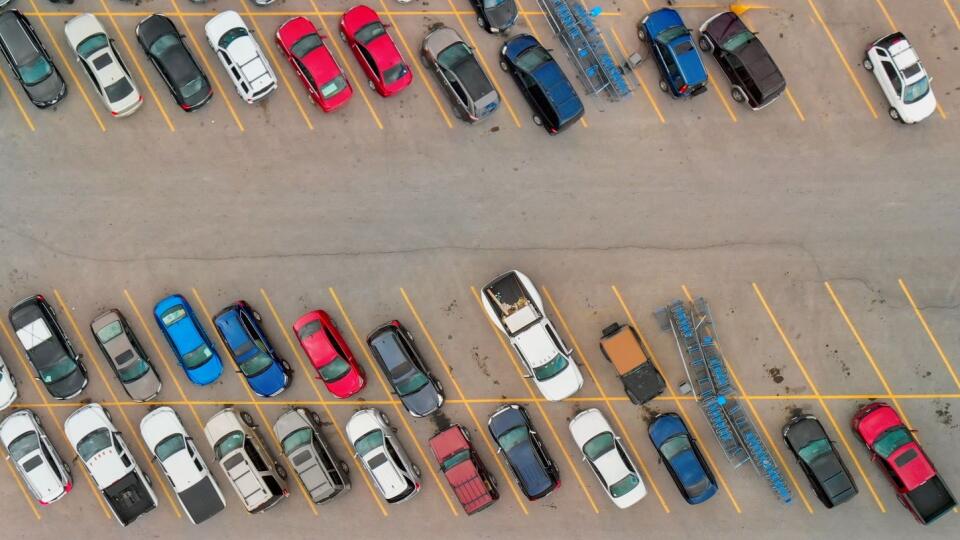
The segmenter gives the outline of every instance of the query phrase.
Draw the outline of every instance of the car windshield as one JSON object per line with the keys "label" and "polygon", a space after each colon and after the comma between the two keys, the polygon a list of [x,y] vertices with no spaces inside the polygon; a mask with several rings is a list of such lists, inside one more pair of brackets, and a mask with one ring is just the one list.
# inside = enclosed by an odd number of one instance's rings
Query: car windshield
{"label": "car windshield", "polygon": [[189,81],[180,87],[180,91],[184,98],[187,99],[193,96],[202,90],[203,86],[203,78],[199,76]]}
{"label": "car windshield", "polygon": [[186,316],[186,310],[181,306],[175,306],[162,313],[161,320],[165,326],[170,326],[182,319]]}
{"label": "car windshield", "polygon": [[363,456],[384,445],[384,436],[381,430],[374,430],[360,437],[354,444],[355,449],[358,455]]}
{"label": "car windshield", "polygon": [[299,58],[303,58],[312,51],[323,46],[322,38],[317,33],[310,33],[298,40],[291,48],[292,53]]}
{"label": "car windshield", "polygon": [[185,449],[186,447],[186,443],[184,437],[178,433],[168,436],[155,446],[154,452],[158,460],[162,462],[169,458],[171,456]]}
{"label": "car windshield", "polygon": [[85,39],[77,46],[76,51],[78,55],[84,58],[89,58],[94,53],[108,46],[108,39],[106,35],[102,33],[91,36]]}
{"label": "car windshield", "polygon": [[429,379],[422,372],[416,372],[408,378],[397,383],[396,386],[397,393],[401,396],[406,396],[417,392],[429,383]]}
{"label": "car windshield", "polygon": [[686,27],[680,26],[674,26],[666,29],[661,32],[657,35],[656,39],[664,44],[668,44],[672,41],[678,37],[687,33]]}
{"label": "car windshield", "polygon": [[448,47],[441,51],[437,58],[440,65],[448,69],[452,70],[462,61],[472,56],[472,52],[470,50],[463,42],[459,43],[456,43]]}
{"label": "car windshield", "polygon": [[820,456],[830,453],[832,449],[829,439],[823,438],[809,443],[798,451],[800,458],[807,463],[811,463]]}
{"label": "car windshield", "polygon": [[545,381],[561,373],[568,365],[568,360],[563,354],[559,354],[547,363],[533,369],[534,375],[538,381]]}
{"label": "car windshield", "polygon": [[743,30],[727,39],[721,46],[721,48],[729,52],[735,52],[755,38],[754,34],[748,30]]}
{"label": "car windshield", "polygon": [[150,371],[150,366],[143,358],[137,358],[136,360],[123,368],[118,370],[120,380],[124,383],[129,383],[139,379]]}
{"label": "car windshield", "polygon": [[109,342],[124,332],[121,324],[119,321],[115,321],[98,330],[96,334],[99,341],[104,344]]}
{"label": "car windshield", "polygon": [[334,382],[340,379],[350,372],[350,366],[344,359],[337,357],[332,361],[320,368],[319,374],[325,382]]}
{"label": "car windshield", "polygon": [[154,56],[159,57],[176,45],[179,40],[172,34],[166,34],[159,37],[149,48],[149,52]]}
{"label": "car windshield", "polygon": [[88,434],[81,439],[77,445],[77,452],[83,461],[87,462],[98,453],[111,446],[111,432],[106,428],[99,428]]}
{"label": "car windshield", "polygon": [[698,479],[695,483],[684,488],[688,496],[692,498],[697,497],[704,493],[712,484],[710,478],[705,475]]}
{"label": "car windshield", "polygon": [[39,370],[42,381],[46,384],[52,384],[64,379],[77,370],[77,363],[64,354],[57,362],[47,368]]}
{"label": "car windshield", "polygon": [[289,455],[297,449],[308,444],[312,441],[313,433],[310,428],[303,428],[295,431],[282,440],[282,445],[284,454]]}
{"label": "car windshield", "polygon": [[108,98],[111,103],[114,103],[123,99],[132,93],[134,89],[127,78],[122,78],[110,85],[106,86],[105,90]]}
{"label": "car windshield", "polygon": [[387,69],[384,73],[384,81],[389,84],[395,82],[399,80],[409,72],[408,68],[405,64],[401,63]]}
{"label": "car windshield", "polygon": [[261,373],[270,367],[275,362],[270,356],[263,352],[259,352],[251,359],[240,364],[240,368],[246,377],[252,377]]}
{"label": "car windshield", "polygon": [[887,432],[874,442],[874,449],[882,458],[887,458],[896,450],[906,444],[912,442],[912,437],[907,429],[903,427],[898,427]]}
{"label": "car windshield", "polygon": [[324,98],[330,98],[346,88],[347,84],[345,77],[341,75],[336,76],[336,77],[320,87],[320,92]]}
{"label": "car windshield", "polygon": [[506,0],[483,0],[483,7],[486,9],[490,9],[495,8],[503,4]]}
{"label": "car windshield", "polygon": [[682,436],[676,436],[670,439],[661,446],[661,451],[667,460],[671,460],[682,452],[692,449],[690,443],[686,436],[680,435]]}
{"label": "car windshield", "polygon": [[9,454],[14,461],[18,462],[35,451],[39,449],[39,438],[36,432],[31,431],[16,438],[7,448]]}
{"label": "car windshield", "polygon": [[604,432],[595,436],[585,443],[582,449],[586,457],[591,461],[595,461],[600,457],[613,449],[615,442],[612,432]]}
{"label": "car windshield", "polygon": [[298,336],[301,340],[305,340],[309,338],[321,330],[322,327],[320,322],[315,320],[308,323],[302,326],[298,332]]}
{"label": "car windshield", "polygon": [[218,460],[222,460],[224,456],[241,447],[245,439],[244,434],[240,431],[234,431],[222,438],[215,446],[215,453]]}
{"label": "car windshield", "polygon": [[249,35],[248,31],[244,28],[239,27],[235,27],[223,34],[218,43],[220,47],[225,49],[228,48],[231,43],[237,39]]}
{"label": "car windshield", "polygon": [[903,98],[904,102],[908,104],[914,103],[926,96],[930,89],[928,76],[923,78],[907,86],[904,91]]}
{"label": "car windshield", "polygon": [[368,45],[372,41],[385,33],[385,27],[378,21],[367,24],[355,34],[355,39],[364,45]]}
{"label": "car windshield", "polygon": [[533,46],[521,54],[517,59],[515,63],[519,69],[527,73],[531,73],[544,64],[551,61],[552,58],[546,50],[539,46]]}
{"label": "car windshield", "polygon": [[212,350],[204,344],[183,356],[183,363],[185,367],[190,369],[198,367],[214,356]]}
{"label": "car windshield", "polygon": [[620,497],[632,491],[640,482],[639,477],[631,473],[620,480],[610,485],[609,489],[610,495],[614,498]]}
{"label": "car windshield", "polygon": [[442,470],[446,471],[451,469],[457,465],[470,459],[470,451],[465,449],[457,452],[445,459],[442,464]]}
{"label": "car windshield", "polygon": [[504,451],[508,451],[517,446],[527,441],[529,436],[527,428],[524,426],[518,426],[509,430],[498,438],[498,442]]}
{"label": "car windshield", "polygon": [[37,84],[46,79],[53,71],[52,65],[42,56],[38,56],[35,60],[27,64],[18,67],[17,70],[25,85],[29,86]]}

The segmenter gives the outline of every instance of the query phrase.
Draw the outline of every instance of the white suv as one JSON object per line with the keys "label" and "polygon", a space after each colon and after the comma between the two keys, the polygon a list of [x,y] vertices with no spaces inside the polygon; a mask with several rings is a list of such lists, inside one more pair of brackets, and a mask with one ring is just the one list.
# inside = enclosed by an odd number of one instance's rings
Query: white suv
{"label": "white suv", "polygon": [[890,105],[889,114],[893,119],[908,124],[918,123],[936,111],[937,103],[930,85],[932,80],[927,74],[920,61],[916,52],[902,33],[896,32],[876,41],[867,49],[863,64],[864,68],[873,73]]}
{"label": "white suv", "polygon": [[353,447],[355,455],[360,460],[384,499],[389,503],[400,503],[411,499],[421,490],[420,469],[411,462],[405,451],[389,427],[389,420],[381,411],[371,408],[359,410],[352,415],[345,427],[347,437]]}
{"label": "white suv", "polygon": [[252,104],[264,98],[277,88],[277,79],[273,70],[253,36],[238,13],[229,9],[212,18],[205,24],[205,32],[209,44],[229,74],[242,98]]}

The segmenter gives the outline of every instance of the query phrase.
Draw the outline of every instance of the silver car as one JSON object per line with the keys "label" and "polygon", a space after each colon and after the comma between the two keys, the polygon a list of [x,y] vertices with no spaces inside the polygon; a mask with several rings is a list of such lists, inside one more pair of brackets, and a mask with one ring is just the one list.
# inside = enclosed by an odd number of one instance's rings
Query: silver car
{"label": "silver car", "polygon": [[424,63],[433,71],[452,103],[454,112],[457,117],[470,123],[478,122],[488,117],[499,107],[500,97],[475,56],[473,50],[460,36],[455,30],[445,26],[440,26],[428,34],[424,39],[421,52]]}
{"label": "silver car", "polygon": [[295,472],[314,503],[319,504],[329,501],[351,487],[347,475],[348,469],[346,463],[337,458],[321,434],[321,419],[317,413],[301,408],[291,408],[279,417],[272,428],[281,445],[284,455]]}
{"label": "silver car", "polygon": [[138,340],[122,315],[118,310],[112,309],[96,317],[91,324],[91,330],[102,353],[108,358],[110,365],[129,397],[134,400],[142,402],[150,400],[157,396],[161,389],[161,381]]}

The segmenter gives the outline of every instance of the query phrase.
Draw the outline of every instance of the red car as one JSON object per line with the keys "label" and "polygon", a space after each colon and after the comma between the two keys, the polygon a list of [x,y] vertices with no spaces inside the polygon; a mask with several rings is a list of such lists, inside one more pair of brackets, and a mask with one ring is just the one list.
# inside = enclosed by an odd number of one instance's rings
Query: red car
{"label": "red car", "polygon": [[492,505],[500,497],[495,482],[489,474],[470,443],[469,434],[462,426],[455,424],[434,435],[429,441],[430,447],[442,470],[467,515],[478,512]]}
{"label": "red car", "polygon": [[362,390],[365,385],[365,377],[352,352],[331,318],[324,310],[314,310],[303,315],[294,323],[293,328],[298,340],[318,374],[317,378],[323,381],[329,391],[339,398],[347,398]]}
{"label": "red car", "polygon": [[276,35],[276,42],[292,66],[309,93],[312,100],[326,112],[333,111],[346,103],[352,95],[352,89],[341,68],[333,57],[314,24],[304,17],[294,17],[283,23],[278,29]]}
{"label": "red car", "polygon": [[862,407],[853,418],[852,426],[857,435],[866,445],[871,454],[871,459],[878,464],[897,491],[897,499],[923,524],[928,524],[951,510],[956,504],[954,497],[939,476],[935,467],[894,409],[886,403],[875,402]]}
{"label": "red car", "polygon": [[343,13],[340,24],[340,36],[349,47],[369,78],[370,87],[384,97],[394,95],[410,85],[413,77],[410,68],[404,61],[395,43],[386,31],[386,27],[374,10],[364,5],[358,5]]}

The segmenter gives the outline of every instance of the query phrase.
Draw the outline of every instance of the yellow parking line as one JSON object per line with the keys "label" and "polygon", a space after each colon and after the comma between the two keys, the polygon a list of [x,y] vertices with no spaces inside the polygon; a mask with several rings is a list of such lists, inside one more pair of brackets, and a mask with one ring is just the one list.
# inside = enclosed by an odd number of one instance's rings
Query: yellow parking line
{"label": "yellow parking line", "polygon": [[[599,514],[599,509],[584,482],[575,464],[558,434],[544,408],[541,400],[535,400],[534,402],[544,419],[558,446],[566,459],[591,507],[595,513]],[[531,398],[535,398],[534,392],[523,373],[513,352],[502,336],[501,331],[496,328],[485,312],[482,301],[476,288],[471,286],[471,291],[481,311],[481,315],[486,319],[492,331],[495,335],[509,358]]]}
{"label": "yellow parking line", "polygon": [[710,73],[708,68],[708,78],[709,84],[717,91],[713,92],[719,99],[726,110],[730,118],[734,123],[738,123],[738,118],[729,104],[719,87],[716,83],[714,77]]}
{"label": "yellow parking line", "polygon": [[[659,489],[654,479],[650,473],[629,432],[625,427],[611,401],[605,401],[620,431],[626,439],[644,474],[648,479],[661,505],[666,513],[671,512]],[[551,308],[558,318],[565,332],[570,339],[578,355],[585,365],[590,376],[600,393],[602,398],[606,400],[607,396],[603,387],[600,383],[587,357],[580,348],[579,344],[547,288],[541,288]]]}
{"label": "yellow parking line", "polygon": [[[502,460],[497,459],[497,453],[490,439],[489,431],[483,427],[453,374],[453,370],[439,349],[405,290],[401,287],[400,291],[407,305],[435,354],[444,366],[451,381],[458,394],[465,404],[468,411],[484,441],[497,463],[505,479],[510,479]],[[519,506],[525,515],[530,514],[514,482],[508,482]]]}
{"label": "yellow parking line", "polygon": [[[428,465],[429,459],[406,418],[406,412],[402,410],[398,402],[394,402],[394,409],[401,420],[409,436],[413,441],[425,466],[429,471],[444,497],[453,515],[458,516],[459,514],[449,495],[447,490],[437,474],[434,467]],[[377,365],[373,359],[365,341],[361,340],[357,331],[339,298],[332,287],[328,289],[338,307],[354,338],[367,360],[371,370],[375,372],[383,390],[387,395],[391,395],[391,391],[384,380]]]}
{"label": "yellow parking line", "polygon": [[922,314],[915,301],[904,280],[899,277],[898,282],[901,288],[909,302],[915,314],[925,331],[927,335],[951,376],[956,386],[960,389],[960,380],[947,357]]}
{"label": "yellow parking line", "polygon": [[[63,64],[70,74],[78,90],[79,90],[102,132],[106,132],[106,128],[103,122],[84,89],[72,66],[71,62],[64,54],[57,40],[46,21],[46,18],[40,16],[40,20]],[[34,0],[29,0],[35,11],[39,11]]]}
{"label": "yellow parking line", "polygon": [[137,57],[119,26],[113,14],[110,10],[105,0],[99,0],[108,16],[116,32],[120,37],[129,56],[133,61],[140,75],[162,115],[171,132],[175,132],[175,128],[156,92],[153,86],[147,77]]}
{"label": "yellow parking line", "polygon": [[[648,87],[638,74],[636,70],[632,70],[633,75],[645,94],[650,104],[653,108],[662,125],[663,124],[667,123],[660,109],[656,103]],[[612,26],[610,30],[621,52],[624,57],[628,56],[628,52],[616,31]]]}
{"label": "yellow parking line", "polygon": [[12,97],[23,119],[33,133],[36,129],[19,98],[16,94],[12,85],[11,84],[9,79],[3,71],[0,71],[0,76],[9,93]]}
{"label": "yellow parking line", "polygon": [[[782,468],[787,474],[798,495],[799,495],[809,513],[813,513],[814,511],[808,500],[780,451],[779,446],[775,443],[762,420],[751,400],[746,399],[747,404],[750,409],[752,414],[763,433],[769,445],[770,449],[774,452]],[[715,342],[716,347],[733,380],[741,395],[747,399],[747,394],[745,388],[737,376],[731,363],[727,360],[719,343]],[[689,302],[693,303],[693,298],[686,286],[682,285],[682,291]]]}
{"label": "yellow parking line", "polygon": [[19,475],[10,461],[10,456],[5,452],[0,452],[0,459],[6,462],[8,469],[16,482],[28,505],[31,509],[37,520],[41,521],[41,516],[36,507],[36,503],[27,490]]}
{"label": "yellow parking line", "polygon": [[950,0],[942,0],[951,17],[954,23],[958,30],[960,30],[960,19],[957,15],[950,2]]}
{"label": "yellow parking line", "polygon": [[[653,351],[636,321],[616,286],[612,284],[611,288],[632,327],[635,329],[644,347],[649,353],[654,366],[661,374],[665,373],[661,367]],[[711,467],[737,513],[741,514],[741,509],[728,484],[713,458],[712,454],[706,444],[699,444],[704,453]],[[696,428],[687,414],[682,404],[668,379],[664,377],[668,392],[683,417],[685,423],[691,430],[695,439],[706,442],[700,436]]]}
{"label": "yellow parking line", "polygon": [[356,89],[360,94],[379,130],[383,130],[383,125],[378,115],[374,109],[362,85],[358,81],[350,65],[348,60],[340,48],[337,37],[332,35],[329,28],[317,6],[314,0],[310,0],[312,6],[314,10],[314,14],[320,22],[330,44],[332,44],[338,55],[352,82],[352,87]]}
{"label": "yellow parking line", "polygon": [[860,475],[863,479],[881,512],[885,513],[886,509],[869,478],[866,474],[860,462],[839,426],[835,418],[823,399],[795,349],[783,330],[777,318],[772,311],[757,284],[753,282],[752,286],[755,293],[789,353],[799,368],[807,384],[814,394],[821,407],[825,412],[831,424],[854,463]]}
{"label": "yellow parking line", "polygon": [[873,117],[878,118],[877,112],[867,96],[862,86],[842,52],[838,44],[828,26],[821,15],[813,0],[807,0],[808,4],[813,12],[816,18],[825,32],[837,55],[841,61],[851,80],[854,84]]}
{"label": "yellow parking line", "polygon": [[408,55],[409,63],[413,65],[422,81],[423,84],[427,89],[449,129],[453,127],[449,117],[433,89],[429,83],[421,67],[416,55],[412,51],[394,18],[394,13],[388,11],[384,0],[380,0],[380,3],[383,7],[395,31]]}
{"label": "yellow parking line", "polygon": [[[309,380],[312,388],[319,399],[324,400],[316,382],[316,378],[311,375],[314,371],[304,360],[289,334],[286,325],[280,317],[265,289],[261,288],[260,292],[285,339],[290,349],[294,354],[305,378]],[[351,445],[347,439],[328,405],[324,402],[323,406],[342,443],[349,449]],[[377,494],[367,475],[361,475],[364,479],[369,491],[384,517],[389,515],[381,499]],[[356,470],[360,470],[362,466],[355,453],[351,453]]]}
{"label": "yellow parking line", "polygon": [[[180,19],[181,24],[184,28],[195,50],[199,56],[208,74],[213,80],[218,91],[235,122],[240,131],[244,133],[245,129],[222,85],[216,73],[211,66],[204,51],[200,46],[185,19],[190,13],[181,12],[176,0],[170,0],[173,6],[175,11],[174,15]],[[207,45],[208,50],[210,45]],[[207,16],[215,14],[212,13]]]}
{"label": "yellow parking line", "polygon": [[[102,381],[114,401],[119,401],[116,394],[101,367],[87,341],[76,322],[70,309],[57,289],[54,289],[54,295],[68,320],[74,332],[79,339],[83,350],[94,366]],[[154,478],[157,478],[161,488],[169,503],[173,508],[178,519],[182,517],[179,506],[172,497],[166,483],[159,480],[161,476],[154,463],[153,454],[147,450],[139,434],[139,430],[135,429],[124,408],[120,408],[121,415],[132,438],[136,441],[141,452],[147,461]]]}

